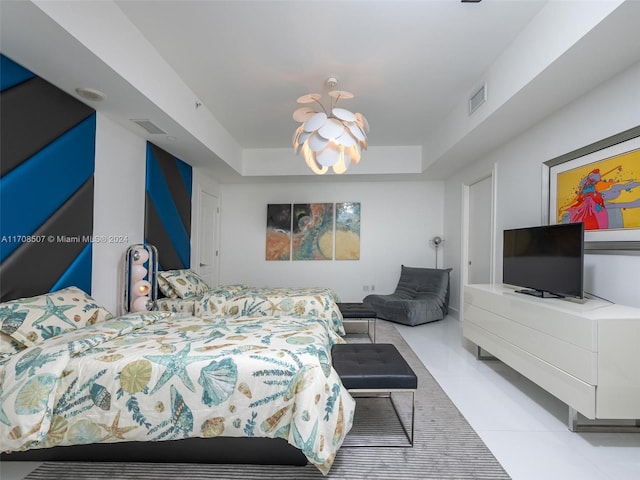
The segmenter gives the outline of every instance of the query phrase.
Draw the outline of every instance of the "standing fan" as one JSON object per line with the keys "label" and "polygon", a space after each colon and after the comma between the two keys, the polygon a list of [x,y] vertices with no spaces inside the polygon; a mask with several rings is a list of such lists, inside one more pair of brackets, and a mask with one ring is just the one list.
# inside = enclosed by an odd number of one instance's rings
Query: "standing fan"
{"label": "standing fan", "polygon": [[439,236],[436,236],[431,239],[431,242],[435,249],[435,267],[437,270],[438,266],[438,248],[442,245],[443,241],[443,238]]}

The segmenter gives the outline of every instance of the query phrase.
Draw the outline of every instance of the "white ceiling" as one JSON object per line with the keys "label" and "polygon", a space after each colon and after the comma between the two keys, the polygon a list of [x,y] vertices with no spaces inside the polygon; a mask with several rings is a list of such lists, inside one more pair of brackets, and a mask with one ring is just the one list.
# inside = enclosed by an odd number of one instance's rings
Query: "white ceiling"
{"label": "white ceiling", "polygon": [[[346,108],[364,113],[370,123],[369,146],[419,146],[422,150],[424,177],[442,177],[473,159],[468,152],[486,153],[505,139],[501,137],[518,133],[598,83],[640,59],[640,40],[636,31],[640,2],[605,25],[592,39],[609,42],[618,54],[601,57],[605,70],[578,64],[582,71],[574,88],[568,88],[566,79],[577,75],[575,62],[585,60],[586,47],[567,45],[563,63],[556,60],[547,77],[542,70],[531,75],[531,81],[510,96],[520,110],[511,117],[504,110],[459,136],[432,159],[425,160],[438,147],[437,138],[454,111],[484,80],[507,50],[548,3],[542,0],[485,0],[480,3],[462,3],[456,0],[228,1],[142,1],[121,0],[109,2],[2,2],[1,52],[70,93],[78,86],[95,87],[107,93],[107,101],[90,105],[191,164],[210,166],[221,181],[246,181],[240,159],[244,149],[290,148],[291,137],[298,124],[291,117],[298,96],[311,92],[326,93],[325,79],[332,75],[339,80],[338,88],[354,92],[355,98],[342,104]],[[152,84],[164,85],[171,70],[178,76],[174,83],[182,87],[161,92],[167,99],[186,92],[191,107],[199,103],[210,115],[198,125],[153,97]],[[148,118],[169,134],[150,136],[128,120],[133,118]],[[115,68],[143,47],[160,55],[131,59],[139,65],[136,72]],[[540,98],[534,80],[555,89],[548,102]],[[84,31],[59,25],[61,17],[73,23],[74,17],[83,18]],[[113,49],[98,41],[101,27],[109,28]],[[216,134],[211,139],[197,129],[207,128]],[[160,60],[170,70],[154,68]],[[351,169],[349,179],[358,178],[358,172]],[[118,13],[120,25],[109,23]],[[368,160],[365,151],[361,165]],[[636,41],[629,44],[628,34]],[[219,125],[220,131],[208,127]]]}
{"label": "white ceiling", "polygon": [[455,1],[393,1],[307,1],[244,1],[174,2],[117,1],[118,5],[239,143],[244,148],[284,147],[290,145],[292,132],[297,125],[291,116],[299,96],[312,92],[323,93],[325,80],[332,75],[339,80],[338,88],[352,92],[357,96],[343,106],[364,113],[372,127],[370,145],[422,145],[427,131],[448,113],[456,100],[465,95],[488,67],[546,2],[540,1],[462,3]]}

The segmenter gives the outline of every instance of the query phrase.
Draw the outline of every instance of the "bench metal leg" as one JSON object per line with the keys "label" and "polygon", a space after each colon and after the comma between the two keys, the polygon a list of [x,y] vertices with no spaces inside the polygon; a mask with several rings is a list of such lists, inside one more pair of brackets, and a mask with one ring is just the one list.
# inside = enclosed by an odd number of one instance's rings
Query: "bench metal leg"
{"label": "bench metal leg", "polygon": [[411,401],[411,428],[409,433],[400,414],[397,409],[391,391],[389,396],[391,403],[398,418],[409,441],[411,448],[414,444],[415,418],[415,391],[411,391],[412,400]]}
{"label": "bench metal leg", "polygon": [[[369,390],[353,389],[348,391],[355,397],[373,398],[380,397],[389,398],[397,418],[410,445],[388,445],[384,444],[378,445],[373,444],[351,445],[345,445],[345,447],[374,447],[378,446],[383,447],[401,447],[405,448],[414,446],[415,425],[415,390],[411,389],[385,390]],[[411,393],[411,415],[410,426],[406,425],[393,399],[393,393]]]}
{"label": "bench metal leg", "polygon": [[[370,343],[376,343],[376,333],[377,317],[351,317],[343,320],[343,323],[345,327],[345,331],[347,335],[352,334],[360,334],[365,333]],[[357,327],[362,326],[364,327],[366,321],[366,332]]]}
{"label": "bench metal leg", "polygon": [[[376,343],[376,329],[377,319],[378,318],[374,317],[368,319],[368,334],[370,339],[372,343]],[[373,335],[371,335],[371,325],[373,322]]]}

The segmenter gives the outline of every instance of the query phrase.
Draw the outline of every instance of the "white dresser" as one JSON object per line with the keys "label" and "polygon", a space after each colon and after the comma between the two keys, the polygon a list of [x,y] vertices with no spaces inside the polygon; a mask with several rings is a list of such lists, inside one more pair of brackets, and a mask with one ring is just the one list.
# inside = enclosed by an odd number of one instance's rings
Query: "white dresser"
{"label": "white dresser", "polygon": [[464,296],[463,336],[499,359],[567,404],[570,409],[570,426],[572,417],[577,418],[576,411],[590,419],[640,419],[640,309],[591,299],[578,303],[563,299],[538,298],[518,293],[508,285],[465,285]]}

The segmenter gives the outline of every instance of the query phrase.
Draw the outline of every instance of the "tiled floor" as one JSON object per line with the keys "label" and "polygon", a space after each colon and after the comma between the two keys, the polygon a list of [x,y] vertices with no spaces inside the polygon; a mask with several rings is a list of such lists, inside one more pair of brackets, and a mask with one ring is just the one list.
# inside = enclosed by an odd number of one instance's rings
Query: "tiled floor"
{"label": "tiled floor", "polygon": [[[640,480],[640,434],[572,433],[566,427],[568,407],[499,361],[478,361],[468,345],[464,345],[459,321],[449,317],[442,321],[415,327],[396,326],[435,378],[514,480]],[[5,462],[0,465],[0,479],[5,480],[19,480],[38,465],[15,462]]]}
{"label": "tiled floor", "polygon": [[573,433],[567,429],[568,407],[554,397],[499,361],[477,361],[474,350],[462,338],[460,322],[448,316],[444,321],[413,327],[398,325],[397,328],[447,394],[514,480],[640,480],[640,433]]}

